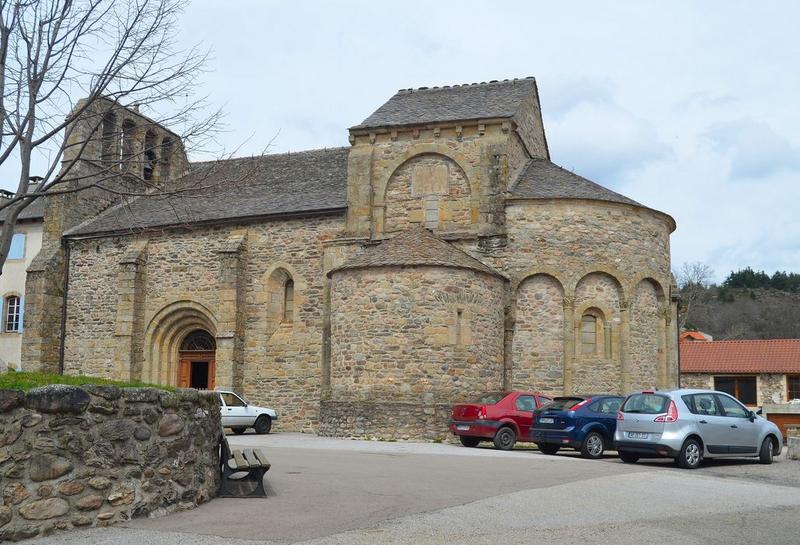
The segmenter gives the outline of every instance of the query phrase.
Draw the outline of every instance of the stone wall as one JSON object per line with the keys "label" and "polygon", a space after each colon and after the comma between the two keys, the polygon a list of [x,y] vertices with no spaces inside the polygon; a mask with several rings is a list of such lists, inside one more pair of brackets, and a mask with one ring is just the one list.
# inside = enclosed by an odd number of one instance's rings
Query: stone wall
{"label": "stone wall", "polygon": [[792,425],[786,426],[787,435],[786,446],[788,459],[795,460],[800,460],[800,426]]}
{"label": "stone wall", "polygon": [[386,402],[322,400],[320,408],[322,418],[320,422],[319,434],[325,436],[362,438],[388,440],[407,440],[411,439],[435,441],[449,439],[449,432],[447,426],[452,410],[452,404],[448,403]]}
{"label": "stone wall", "polygon": [[511,370],[513,389],[534,390],[550,395],[562,395],[564,386],[564,334],[563,311],[563,289],[556,279],[549,275],[539,274],[528,278],[520,284],[516,294],[516,316],[513,341],[513,366]]}
{"label": "stone wall", "polygon": [[386,191],[385,231],[389,232],[416,227],[420,225],[446,231],[465,230],[478,221],[478,205],[470,200],[470,187],[461,167],[451,160],[440,155],[424,154],[410,160],[395,171],[389,181]]}
{"label": "stone wall", "polygon": [[222,433],[218,396],[185,389],[173,393],[152,389],[121,389],[114,386],[87,386],[81,387],[49,386],[28,391],[0,390],[0,472],[2,476],[2,504],[0,508],[0,540],[16,540],[78,527],[104,526],[138,517],[157,516],[194,507],[214,497],[219,483],[219,438]]}
{"label": "stone wall", "polygon": [[[756,404],[760,406],[762,405],[781,404],[787,402],[786,378],[786,374],[756,374],[757,394]],[[681,373],[681,387],[688,388],[714,389],[714,378],[715,374],[707,373]],[[730,374],[721,373],[717,375],[729,376]]]}
{"label": "stone wall", "polygon": [[[173,231],[72,242],[65,350],[65,372],[126,380],[130,378],[170,385],[177,385],[177,351],[182,338],[193,329],[205,329],[216,338],[217,387],[232,388],[255,404],[274,408],[279,412],[281,429],[292,431],[311,431],[317,428],[323,339],[323,303],[326,278],[322,272],[323,244],[342,228],[342,216],[289,220],[186,231]],[[281,306],[270,305],[276,278],[294,281],[294,319],[284,321]]]}
{"label": "stone wall", "polygon": [[713,380],[713,376],[708,374],[694,373],[682,373],[680,377],[680,386],[683,388],[712,389],[714,388]]}
{"label": "stone wall", "polygon": [[[322,432],[342,431],[344,424],[356,425],[372,434],[381,434],[385,422],[393,419],[394,402],[408,402],[419,407],[460,402],[482,392],[502,389],[504,382],[503,340],[504,314],[504,282],[502,278],[470,270],[427,266],[423,267],[383,267],[334,271],[331,281],[331,400],[323,406],[331,408],[335,402],[371,402],[375,412],[358,411],[353,420],[338,421],[341,411],[321,415],[321,420],[337,419],[336,423],[322,423]],[[418,430],[413,437],[446,432],[446,417],[430,428],[422,428],[429,419],[407,425]],[[383,410],[375,408],[383,402]]]}

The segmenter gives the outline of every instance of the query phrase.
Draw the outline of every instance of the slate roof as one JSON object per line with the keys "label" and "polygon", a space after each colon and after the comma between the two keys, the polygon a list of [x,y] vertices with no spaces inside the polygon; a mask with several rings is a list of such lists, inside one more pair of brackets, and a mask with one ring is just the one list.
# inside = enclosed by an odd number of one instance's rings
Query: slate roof
{"label": "slate roof", "polygon": [[[44,199],[38,198],[19,213],[18,220],[28,220],[43,219],[44,215]],[[7,210],[5,209],[0,210],[0,223],[4,222]]]}
{"label": "slate roof", "polygon": [[436,122],[513,117],[526,99],[536,88],[535,78],[530,78],[438,87],[400,90],[365,120],[350,129],[360,129],[420,124]]}
{"label": "slate roof", "polygon": [[334,148],[191,164],[190,173],[178,182],[180,187],[193,188],[183,193],[172,191],[171,194],[136,198],[128,203],[110,208],[98,216],[68,231],[66,236],[108,232],[122,232],[146,228],[255,217],[327,211],[346,208],[347,159],[350,148]]}
{"label": "slate roof", "polygon": [[719,374],[766,373],[800,373],[800,339],[773,339],[771,340],[735,340],[727,341],[691,342],[685,341],[680,343],[680,361],[681,373],[715,373]]}
{"label": "slate roof", "polygon": [[638,206],[643,206],[635,201],[565,169],[545,159],[534,158],[530,160],[519,176],[512,187],[512,198],[545,199],[555,199],[564,198],[597,200],[622,203]]}
{"label": "slate roof", "polygon": [[416,228],[400,232],[392,238],[384,240],[378,243],[367,245],[363,253],[352,258],[340,266],[333,269],[329,274],[339,270],[391,266],[440,266],[475,270],[503,278],[502,274],[449,243],[432,234],[429,230],[421,228]]}

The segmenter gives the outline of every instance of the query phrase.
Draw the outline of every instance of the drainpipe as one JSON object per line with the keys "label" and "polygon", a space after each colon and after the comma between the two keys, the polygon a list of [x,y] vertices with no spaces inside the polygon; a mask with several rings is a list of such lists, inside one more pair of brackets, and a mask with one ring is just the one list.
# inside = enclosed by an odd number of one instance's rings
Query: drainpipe
{"label": "drainpipe", "polygon": [[64,370],[65,337],[66,331],[67,309],[67,302],[69,282],[70,256],[70,247],[68,239],[64,239],[65,251],[63,281],[63,288],[60,330],[59,363],[58,369],[59,375],[64,375]]}

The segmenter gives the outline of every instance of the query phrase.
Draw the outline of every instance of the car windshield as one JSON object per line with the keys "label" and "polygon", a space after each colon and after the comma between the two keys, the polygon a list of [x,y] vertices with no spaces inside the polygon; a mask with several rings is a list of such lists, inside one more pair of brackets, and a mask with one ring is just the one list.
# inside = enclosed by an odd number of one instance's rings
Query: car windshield
{"label": "car windshield", "polygon": [[628,397],[621,410],[625,413],[658,414],[666,412],[669,398],[662,395],[641,393],[643,394],[634,394]]}
{"label": "car windshield", "polygon": [[568,410],[568,409],[584,400],[584,398],[578,397],[557,397],[551,402],[546,404],[540,408],[539,412],[547,410]]}
{"label": "car windshield", "polygon": [[497,403],[504,398],[507,394],[500,392],[490,393],[484,394],[477,399],[476,404],[492,405]]}

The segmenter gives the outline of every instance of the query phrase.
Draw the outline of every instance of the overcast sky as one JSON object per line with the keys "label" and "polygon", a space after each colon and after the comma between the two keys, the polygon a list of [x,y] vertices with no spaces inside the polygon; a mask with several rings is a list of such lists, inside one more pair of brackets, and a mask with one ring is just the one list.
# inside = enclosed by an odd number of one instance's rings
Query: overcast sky
{"label": "overcast sky", "polygon": [[226,109],[228,130],[221,138],[229,150],[241,145],[240,154],[258,153],[277,133],[272,152],[348,145],[346,128],[361,121],[399,89],[530,76],[537,78],[552,161],[674,217],[679,227],[672,237],[673,269],[690,260],[708,263],[721,281],[730,270],[748,266],[773,272],[778,269],[800,272],[800,129],[800,2],[641,2],[509,2],[431,1],[291,2],[195,0],[186,11],[182,39],[188,44],[200,41],[214,52],[209,72],[198,82],[213,103]]}

